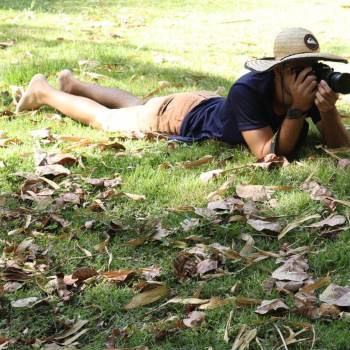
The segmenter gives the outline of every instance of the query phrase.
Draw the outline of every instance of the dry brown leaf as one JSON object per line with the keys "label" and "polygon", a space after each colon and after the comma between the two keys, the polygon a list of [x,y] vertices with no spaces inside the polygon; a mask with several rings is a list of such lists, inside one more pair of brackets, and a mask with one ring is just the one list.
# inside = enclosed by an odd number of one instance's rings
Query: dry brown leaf
{"label": "dry brown leaf", "polygon": [[197,273],[200,274],[204,274],[210,271],[216,270],[218,267],[218,261],[209,259],[205,259],[198,263],[197,268]]}
{"label": "dry brown leaf", "polygon": [[350,159],[343,158],[345,159],[339,159],[338,162],[337,167],[341,169],[347,169],[350,165]]}
{"label": "dry brown leaf", "polygon": [[49,166],[50,165],[58,164],[66,166],[75,164],[77,163],[77,159],[72,154],[66,153],[51,153],[53,154],[48,154],[45,159],[45,160]]}
{"label": "dry brown leaf", "polygon": [[322,303],[319,308],[319,312],[320,316],[326,317],[337,318],[339,315],[340,317],[341,310],[335,305],[324,303]]}
{"label": "dry brown leaf", "polygon": [[313,310],[314,307],[317,303],[317,297],[312,293],[308,293],[301,291],[300,291],[294,295],[294,300],[295,304],[298,309],[306,309]]}
{"label": "dry brown leaf", "polygon": [[246,242],[244,246],[241,250],[239,254],[243,257],[249,256],[252,252],[254,243],[254,240],[251,235],[247,234],[243,234],[239,237]]}
{"label": "dry brown leaf", "polygon": [[333,210],[335,209],[335,203],[329,198],[333,198],[333,194],[324,186],[320,185],[318,182],[314,181],[306,180],[300,187],[300,188],[308,193],[309,193],[311,199],[323,202],[325,204]]}
{"label": "dry brown leaf", "polygon": [[134,269],[122,269],[124,270],[107,271],[102,273],[102,277],[103,275],[108,281],[117,282],[123,282],[129,277],[136,272],[135,271]]}
{"label": "dry brown leaf", "polygon": [[211,310],[227,305],[231,304],[235,304],[237,298],[233,296],[233,297],[224,298],[216,297],[211,297],[208,303],[206,303],[200,306],[199,307],[200,310]]}
{"label": "dry brown leaf", "polygon": [[319,279],[312,283],[307,285],[301,289],[302,292],[309,293],[313,292],[318,289],[329,285],[331,282],[331,278],[328,276],[320,278]]}
{"label": "dry brown leaf", "polygon": [[76,279],[79,284],[87,279],[88,279],[97,275],[98,275],[97,271],[91,268],[87,267],[80,267],[74,271],[72,275],[72,279]]}
{"label": "dry brown leaf", "polygon": [[6,293],[11,293],[15,292],[21,288],[24,284],[23,283],[15,282],[8,282],[3,285],[3,292]]}
{"label": "dry brown leaf", "polygon": [[350,288],[348,287],[344,287],[334,284],[330,284],[323,292],[319,297],[320,300],[325,303],[330,304],[331,304],[342,307],[349,307],[350,305]]}
{"label": "dry brown leaf", "polygon": [[70,171],[68,169],[61,165],[57,164],[54,165],[38,166],[35,171],[35,175],[42,177],[47,176],[58,176],[62,175],[67,176],[65,175],[70,175]]}
{"label": "dry brown leaf", "polygon": [[265,169],[270,169],[278,167],[285,167],[289,165],[290,164],[288,160],[283,156],[278,156],[275,154],[271,153],[266,155],[255,163],[254,166],[259,167]]}
{"label": "dry brown leaf", "polygon": [[192,305],[199,305],[206,304],[211,300],[207,299],[191,298],[184,298],[176,297],[167,301],[166,304],[173,303],[173,304]]}
{"label": "dry brown leaf", "polygon": [[171,231],[164,228],[163,228],[161,222],[157,223],[155,230],[155,234],[152,237],[153,240],[157,240],[161,241],[164,238],[168,236],[172,233]]}
{"label": "dry brown leaf", "polygon": [[249,349],[249,346],[252,340],[256,337],[257,333],[257,329],[249,329],[247,325],[243,325],[240,329],[238,333],[232,346],[231,350],[242,350]]}
{"label": "dry brown leaf", "polygon": [[214,219],[216,217],[217,213],[213,210],[206,208],[194,208],[194,213],[204,218],[209,219]]}
{"label": "dry brown leaf", "polygon": [[306,272],[308,269],[308,265],[306,261],[303,257],[295,255],[289,258],[285,261],[283,265],[276,269],[272,274],[272,278],[279,280],[290,281],[294,281],[298,282],[306,280],[310,276]]}
{"label": "dry brown leaf", "polygon": [[278,236],[278,240],[282,239],[287,233],[296,228],[303,223],[312,219],[320,218],[320,215],[316,214],[315,214],[300,218],[299,218],[285,226],[281,232]]}
{"label": "dry brown leaf", "polygon": [[225,170],[223,169],[216,169],[206,172],[202,173],[199,178],[201,182],[207,183],[212,180],[217,178],[224,173],[225,173]]}
{"label": "dry brown leaf", "polygon": [[214,201],[208,203],[207,208],[211,210],[229,210],[231,214],[235,211],[241,211],[244,205],[243,201],[237,198],[233,197],[229,197],[222,200],[218,200]]}
{"label": "dry brown leaf", "polygon": [[174,260],[173,265],[174,270],[177,277],[180,281],[197,275],[197,266],[200,261],[200,259],[196,256],[195,255],[185,251],[181,251],[181,252],[177,254]]}
{"label": "dry brown leaf", "polygon": [[277,290],[285,292],[286,291],[290,292],[295,293],[304,285],[304,281],[276,281],[276,286]]}
{"label": "dry brown leaf", "polygon": [[260,232],[265,230],[279,233],[281,230],[281,224],[278,222],[273,222],[265,220],[255,219],[249,219],[248,218],[247,223],[251,226],[256,230]]}
{"label": "dry brown leaf", "polygon": [[129,310],[142,306],[150,304],[164,297],[168,294],[168,288],[164,285],[158,284],[154,284],[152,288],[138,294],[133,297],[123,308],[125,310]]}
{"label": "dry brown leaf", "polygon": [[146,199],[146,197],[147,196],[143,195],[128,193],[124,192],[123,194],[123,192],[121,193],[130,199],[134,200],[135,201],[142,201]]}
{"label": "dry brown leaf", "polygon": [[328,226],[332,227],[342,225],[346,222],[346,218],[342,215],[336,214],[332,214],[325,219],[319,222],[310,225],[307,227],[318,228],[322,228],[326,226]]}
{"label": "dry brown leaf", "polygon": [[262,301],[260,306],[255,310],[256,313],[261,314],[265,314],[271,312],[273,312],[279,310],[287,310],[289,309],[287,305],[280,299],[274,299],[272,300],[264,300]]}
{"label": "dry brown leaf", "polygon": [[184,168],[189,169],[190,169],[201,166],[201,165],[206,164],[213,161],[214,159],[214,157],[210,155],[206,155],[199,159],[192,161],[185,161],[181,163],[178,164]]}
{"label": "dry brown leaf", "polygon": [[30,133],[31,136],[35,138],[44,139],[52,137],[51,130],[50,128],[48,128],[44,129],[32,130]]}
{"label": "dry brown leaf", "polygon": [[275,283],[275,279],[271,278],[266,278],[261,284],[263,289],[265,293],[271,294],[272,291],[274,287]]}
{"label": "dry brown leaf", "polygon": [[38,297],[29,297],[21,299],[20,299],[13,301],[11,301],[11,306],[15,308],[30,308],[36,304],[39,299]]}
{"label": "dry brown leaf", "polygon": [[213,200],[217,200],[221,198],[221,197],[230,187],[234,182],[236,177],[232,176],[227,180],[215,191],[208,194],[207,198],[209,201]]}
{"label": "dry brown leaf", "polygon": [[0,48],[2,49],[6,49],[12,46],[16,43],[16,40],[12,39],[14,40],[11,40],[0,42]]}
{"label": "dry brown leaf", "polygon": [[236,192],[239,197],[246,199],[250,199],[254,201],[263,201],[267,200],[271,198],[271,194],[275,191],[269,190],[268,187],[260,185],[248,185],[240,184],[236,186]]}
{"label": "dry brown leaf", "polygon": [[13,145],[19,145],[23,143],[20,139],[14,137],[12,138],[1,138],[0,141],[0,147],[5,147]]}
{"label": "dry brown leaf", "polygon": [[181,224],[181,226],[184,232],[188,232],[195,228],[199,225],[199,219],[196,219],[193,218],[189,219],[185,219]]}
{"label": "dry brown leaf", "polygon": [[192,311],[194,312],[190,312],[187,316],[187,318],[183,319],[183,322],[186,327],[190,328],[194,328],[199,327],[204,320],[205,318],[205,314],[204,312],[196,311]]}
{"label": "dry brown leaf", "polygon": [[229,315],[228,319],[226,323],[224,336],[224,340],[227,344],[229,341],[229,333],[231,328],[231,324],[233,316],[233,310],[231,310],[229,314]]}
{"label": "dry brown leaf", "polygon": [[101,142],[97,143],[97,145],[100,149],[102,151],[110,149],[117,150],[125,150],[125,149],[124,145],[123,145],[117,141],[112,141],[110,142]]}

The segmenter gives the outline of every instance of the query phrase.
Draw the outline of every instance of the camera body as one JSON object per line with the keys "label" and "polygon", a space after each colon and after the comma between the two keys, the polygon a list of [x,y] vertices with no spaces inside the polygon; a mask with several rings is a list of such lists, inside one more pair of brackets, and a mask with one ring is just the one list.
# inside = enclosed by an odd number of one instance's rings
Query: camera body
{"label": "camera body", "polygon": [[323,63],[316,63],[312,65],[313,70],[318,82],[322,80],[326,81],[333,91],[339,93],[346,94],[350,93],[350,73],[342,73],[336,72],[329,66]]}

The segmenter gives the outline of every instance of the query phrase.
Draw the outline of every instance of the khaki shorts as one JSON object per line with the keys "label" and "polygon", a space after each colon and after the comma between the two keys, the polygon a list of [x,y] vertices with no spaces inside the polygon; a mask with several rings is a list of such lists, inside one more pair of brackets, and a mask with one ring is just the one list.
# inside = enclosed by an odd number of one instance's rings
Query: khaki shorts
{"label": "khaki shorts", "polygon": [[133,131],[156,132],[179,135],[182,122],[187,113],[203,101],[207,99],[220,96],[213,92],[201,91],[199,92],[178,93],[162,97],[158,97],[152,98],[142,105],[125,108],[115,109],[110,110],[107,114],[101,115],[97,120],[103,130],[110,131],[120,131],[129,132]]}

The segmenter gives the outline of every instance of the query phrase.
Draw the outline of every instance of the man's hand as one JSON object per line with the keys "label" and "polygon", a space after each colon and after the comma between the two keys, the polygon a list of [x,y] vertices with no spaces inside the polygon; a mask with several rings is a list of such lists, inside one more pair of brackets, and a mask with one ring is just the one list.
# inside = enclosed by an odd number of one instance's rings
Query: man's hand
{"label": "man's hand", "polygon": [[327,81],[322,80],[318,85],[317,90],[315,97],[315,101],[314,101],[320,113],[325,114],[334,111],[336,107],[335,106],[336,102],[338,99],[338,94],[333,91],[326,82]]}
{"label": "man's hand", "polygon": [[310,74],[312,71],[312,67],[305,68],[298,74],[295,72],[288,77],[286,82],[289,88],[290,94],[292,98],[292,103],[291,107],[300,110],[304,112],[308,111],[312,106],[314,102],[316,93],[317,84],[316,75]]}

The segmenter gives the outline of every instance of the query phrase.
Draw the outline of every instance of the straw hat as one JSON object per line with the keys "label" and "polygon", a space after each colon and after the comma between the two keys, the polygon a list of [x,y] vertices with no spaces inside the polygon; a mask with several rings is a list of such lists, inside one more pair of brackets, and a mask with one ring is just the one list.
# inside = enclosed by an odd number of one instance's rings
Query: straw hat
{"label": "straw hat", "polygon": [[310,59],[339,62],[348,63],[347,59],[336,55],[325,53],[321,53],[318,41],[311,31],[303,28],[286,28],[279,33],[276,38],[274,44],[274,57],[267,57],[249,60],[244,64],[247,69],[259,72],[264,72],[270,70],[280,64],[283,63],[300,60]]}

